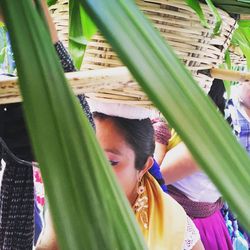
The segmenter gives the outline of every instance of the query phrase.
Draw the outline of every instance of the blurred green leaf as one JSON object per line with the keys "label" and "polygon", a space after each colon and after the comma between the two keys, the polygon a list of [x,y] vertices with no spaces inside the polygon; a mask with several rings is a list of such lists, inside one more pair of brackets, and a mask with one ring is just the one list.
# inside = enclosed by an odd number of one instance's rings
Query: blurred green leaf
{"label": "blurred green leaf", "polygon": [[250,4],[250,0],[236,0],[239,2],[246,3]]}
{"label": "blurred green leaf", "polygon": [[[226,91],[227,97],[227,101],[230,99],[231,95],[231,82],[228,80],[223,80],[224,86]],[[228,65],[224,63],[225,64],[222,64],[218,67],[222,69],[231,69],[231,67],[229,68]]]}
{"label": "blurred green leaf", "polygon": [[[222,20],[220,15],[218,11],[211,0],[205,0],[211,11],[212,12],[215,19],[215,26],[213,30],[213,34],[215,35],[219,35],[221,30]],[[198,15],[203,26],[209,28],[209,24],[208,24],[205,16],[200,5],[200,1],[198,0],[186,0],[186,2],[196,13]]]}
{"label": "blurred green leaf", "polygon": [[47,5],[50,6],[55,4],[59,1],[57,0],[47,0]]}
{"label": "blurred green leaf", "polygon": [[[220,68],[224,69],[228,69],[231,70],[232,66],[231,62],[230,53],[228,49],[227,49],[225,53],[225,59],[224,57],[225,63],[220,65]],[[227,95],[227,99],[228,101],[231,95],[231,82],[227,80],[223,80],[224,85],[226,92]]]}
{"label": "blurred green leaf", "polygon": [[238,1],[240,0],[213,0],[213,2],[215,5],[215,6],[224,10],[229,13],[236,14],[250,14],[250,4],[248,0],[242,1],[244,0]]}
{"label": "blurred green leaf", "polygon": [[2,49],[0,53],[0,64],[3,64],[5,60],[6,56],[6,49],[8,48],[5,47],[3,48]]}
{"label": "blurred green leaf", "polygon": [[246,21],[239,21],[238,24],[239,25],[237,29],[234,32],[232,37],[231,44],[235,46],[239,46],[241,50],[246,58],[247,62],[247,66],[249,70],[250,68],[250,21]]}
{"label": "blurred green leaf", "polygon": [[227,66],[227,69],[231,69],[232,65],[230,54],[229,50],[227,49],[225,52],[225,58],[224,59]]}
{"label": "blurred green leaf", "polygon": [[209,28],[209,26],[203,12],[202,8],[201,8],[199,0],[186,0],[186,2],[196,13],[199,17],[202,25],[205,27]]}
{"label": "blurred green leaf", "polygon": [[83,8],[78,1],[74,0],[69,0],[69,13],[70,17],[69,30],[69,47],[70,53],[77,68],[80,69],[82,62],[84,54],[84,53],[87,43],[96,32],[97,30],[94,24]]}
{"label": "blurred green leaf", "polygon": [[212,1],[213,0],[205,0],[211,11],[212,12],[215,19],[215,26],[213,30],[214,35],[219,35],[221,31],[222,21],[222,19],[217,9],[214,5]]}

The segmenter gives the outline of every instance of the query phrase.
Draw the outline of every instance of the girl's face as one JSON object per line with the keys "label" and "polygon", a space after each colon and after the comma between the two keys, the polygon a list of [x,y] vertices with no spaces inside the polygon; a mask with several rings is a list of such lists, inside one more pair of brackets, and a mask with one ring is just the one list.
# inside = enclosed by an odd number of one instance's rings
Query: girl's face
{"label": "girl's face", "polygon": [[119,130],[115,125],[110,119],[106,119],[102,120],[103,119],[95,119],[96,131],[97,140],[98,140],[107,157],[111,164],[120,184],[126,195],[132,205],[136,199],[137,195],[136,188],[137,183],[139,174],[139,171],[135,169],[135,153],[130,146],[126,142],[124,137]]}

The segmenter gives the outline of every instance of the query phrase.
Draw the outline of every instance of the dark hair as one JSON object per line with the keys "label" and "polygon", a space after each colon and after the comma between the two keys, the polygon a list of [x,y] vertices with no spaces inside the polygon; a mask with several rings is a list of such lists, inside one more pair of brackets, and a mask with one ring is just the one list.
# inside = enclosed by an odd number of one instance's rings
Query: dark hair
{"label": "dark hair", "polygon": [[155,149],[154,132],[153,127],[149,118],[140,120],[138,119],[128,119],[119,117],[111,116],[96,112],[94,112],[93,115],[94,119],[104,120],[108,119],[112,121],[123,134],[127,143],[131,146],[135,153],[135,166],[137,170],[142,170],[149,156],[153,156],[154,150]]}
{"label": "dark hair", "polygon": [[222,114],[225,115],[224,111],[225,109],[226,103],[226,99],[224,98],[225,88],[223,81],[219,79],[214,79],[211,87],[208,94],[211,98],[215,104],[219,109]]}

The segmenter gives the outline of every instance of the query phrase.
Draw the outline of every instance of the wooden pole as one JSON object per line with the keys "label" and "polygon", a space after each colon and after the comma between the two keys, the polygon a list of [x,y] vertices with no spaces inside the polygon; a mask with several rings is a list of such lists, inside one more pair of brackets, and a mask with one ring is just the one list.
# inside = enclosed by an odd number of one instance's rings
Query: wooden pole
{"label": "wooden pole", "polygon": [[[94,93],[99,93],[100,97],[109,93],[112,96],[115,89],[127,89],[126,93],[119,93],[119,91],[116,92],[117,98],[121,98],[121,95],[138,96],[138,91],[140,92],[142,97],[140,102],[142,105],[142,98],[146,101],[149,106],[150,101],[145,99],[145,95],[143,91],[139,87],[135,90],[130,89],[132,85],[136,84],[127,68],[125,67],[118,67],[114,68],[109,68],[68,73],[65,74],[65,75],[75,94],[83,94],[90,95]],[[5,79],[0,80],[0,104],[4,104],[20,102],[22,101],[18,85],[18,77],[5,77]],[[235,81],[239,81],[250,82],[250,73],[214,68],[210,70],[211,77],[224,80]]]}
{"label": "wooden pole", "polygon": [[[103,89],[111,89],[116,87],[114,86],[126,86],[130,84],[134,81],[130,73],[126,67],[119,67],[115,68],[108,68],[95,70],[83,71],[67,73],[65,75],[75,94],[79,94],[94,93]],[[18,85],[18,77],[4,77],[4,79],[0,80],[0,104],[4,104],[20,102],[22,101]]]}
{"label": "wooden pole", "polygon": [[210,71],[210,73],[211,77],[223,80],[235,81],[239,82],[243,82],[248,81],[250,82],[250,72],[244,72],[229,70],[216,68],[212,68]]}

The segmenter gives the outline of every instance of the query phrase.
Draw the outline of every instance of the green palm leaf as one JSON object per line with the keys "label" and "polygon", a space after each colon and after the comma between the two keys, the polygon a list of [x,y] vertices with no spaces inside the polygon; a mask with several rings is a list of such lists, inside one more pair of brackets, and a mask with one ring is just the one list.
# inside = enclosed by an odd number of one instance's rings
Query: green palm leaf
{"label": "green palm leaf", "polygon": [[214,5],[212,1],[213,0],[205,0],[211,11],[212,12],[215,19],[215,26],[213,30],[213,34],[215,35],[219,35],[221,31],[222,19],[217,9]]}
{"label": "green palm leaf", "polygon": [[50,6],[55,5],[53,4],[57,3],[58,0],[47,0],[47,5]]}
{"label": "green palm leaf", "polygon": [[213,2],[217,7],[222,9],[229,13],[240,14],[250,14],[250,1],[248,0],[213,0]]}
{"label": "green palm leaf", "polygon": [[77,68],[80,69],[82,62],[84,54],[84,52],[88,42],[91,38],[96,32],[97,31],[96,26],[95,26],[90,18],[84,10],[78,1],[74,0],[69,0],[69,47],[70,53],[72,57]]}
{"label": "green palm leaf", "polygon": [[245,57],[247,62],[247,66],[249,70],[250,68],[250,21],[248,20],[240,20],[236,23],[238,23],[238,27],[234,32],[232,38],[231,44],[235,46],[239,46]]}
{"label": "green palm leaf", "polygon": [[248,211],[250,204],[249,189],[250,191],[250,159],[246,153],[237,142],[230,128],[223,119],[209,99],[204,94],[169,46],[164,41],[150,23],[137,8],[132,0],[111,0],[107,1],[99,0],[79,0],[83,5],[104,35],[116,51],[122,60],[128,67],[135,78],[158,108],[176,130],[188,147],[197,161],[212,179],[246,228],[250,229],[250,219]]}
{"label": "green palm leaf", "polygon": [[209,28],[209,26],[206,19],[202,9],[200,5],[200,4],[199,0],[186,0],[186,2],[196,13],[199,17],[202,25],[205,27]]}
{"label": "green palm leaf", "polygon": [[[215,19],[215,25],[213,30],[213,34],[215,35],[219,35],[221,30],[222,20],[222,19],[218,11],[211,0],[205,0],[211,11],[212,12]],[[209,28],[206,18],[200,5],[200,1],[198,0],[186,0],[186,2],[196,13],[200,19],[202,25],[205,27]]]}
{"label": "green palm leaf", "polygon": [[7,21],[7,26],[10,34],[18,71],[21,92],[24,100],[23,104],[29,130],[37,159],[40,165],[48,197],[53,218],[61,249],[94,249],[129,249],[146,249],[143,240],[127,200],[116,184],[111,168],[96,141],[94,133],[86,117],[82,115],[82,111],[79,104],[69,88],[66,81],[60,64],[42,19],[35,10],[32,0],[1,0],[0,3]]}

